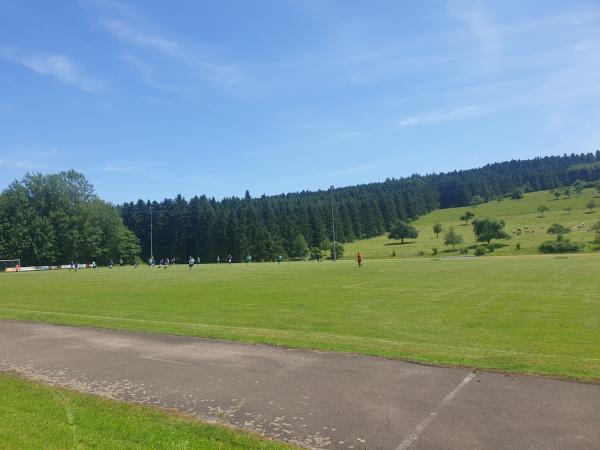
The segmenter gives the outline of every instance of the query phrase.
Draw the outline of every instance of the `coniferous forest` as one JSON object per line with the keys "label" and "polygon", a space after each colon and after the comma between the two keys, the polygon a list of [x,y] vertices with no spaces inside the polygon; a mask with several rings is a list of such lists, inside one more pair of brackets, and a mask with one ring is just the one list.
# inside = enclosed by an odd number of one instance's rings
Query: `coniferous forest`
{"label": "coniferous forest", "polygon": [[201,195],[187,200],[180,196],[158,202],[141,200],[114,206],[99,199],[83,175],[70,171],[55,175],[33,174],[13,183],[0,194],[0,258],[21,258],[24,264],[64,264],[71,260],[106,262],[123,258],[129,262],[139,256],[146,260],[150,257],[150,214],[153,219],[153,246],[155,258],[168,257],[184,261],[190,256],[199,257],[202,262],[214,262],[218,256],[223,260],[230,253],[237,262],[247,254],[257,261],[273,260],[277,255],[298,256],[298,242],[306,241],[307,246],[329,252],[332,241],[332,208],[336,226],[336,241],[341,243],[376,236],[391,228],[396,221],[414,219],[435,209],[468,205],[476,195],[487,201],[520,188],[529,191],[552,189],[579,179],[587,182],[600,177],[600,150],[595,153],[543,157],[490,164],[481,168],[387,180],[382,182],[312,192],[308,191],[252,198],[249,192],[242,198],[234,197],[217,200]]}
{"label": "coniferous forest", "polygon": [[480,168],[446,173],[387,180],[383,182],[312,192],[307,191],[254,198],[247,191],[244,198],[226,198],[220,201],[202,195],[186,200],[180,196],[160,202],[136,201],[119,206],[125,223],[140,239],[144,259],[150,256],[150,207],[153,211],[154,256],[185,258],[189,256],[200,257],[202,262],[214,262],[219,255],[221,260],[230,253],[236,262],[249,253],[256,260],[272,260],[278,255],[296,256],[296,243],[298,235],[304,237],[309,247],[330,251],[332,236],[332,203],[336,226],[336,242],[346,242],[376,236],[389,229],[399,219],[407,220],[414,219],[435,209],[468,205],[474,196],[480,196],[486,201],[506,194],[517,188],[533,191],[555,188],[563,184],[570,184],[577,179],[594,180],[598,178],[599,168],[593,165],[600,160],[600,151],[595,153],[555,156],[490,164]]}

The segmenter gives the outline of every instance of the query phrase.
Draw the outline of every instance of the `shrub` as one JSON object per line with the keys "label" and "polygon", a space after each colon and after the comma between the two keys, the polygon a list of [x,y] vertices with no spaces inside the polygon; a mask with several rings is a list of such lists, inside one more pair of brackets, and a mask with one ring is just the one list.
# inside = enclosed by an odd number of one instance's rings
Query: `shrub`
{"label": "shrub", "polygon": [[521,250],[521,244],[520,242],[516,244],[516,250]]}
{"label": "shrub", "polygon": [[468,249],[466,248],[461,248],[459,251],[460,254],[468,254]]}
{"label": "shrub", "polygon": [[596,201],[592,199],[593,200],[589,200],[586,204],[586,208],[590,210],[592,213],[597,206],[597,205]]}
{"label": "shrub", "polygon": [[417,256],[423,256],[426,254],[422,251],[418,251],[417,254]]}
{"label": "shrub", "polygon": [[432,248],[432,253],[433,255],[437,255],[438,253],[438,249],[439,248],[436,247]]}
{"label": "shrub", "polygon": [[512,191],[511,195],[511,199],[515,200],[519,200],[523,198],[523,190],[520,188],[516,188]]}
{"label": "shrub", "polygon": [[555,223],[548,227],[547,232],[549,234],[554,234],[559,235],[564,234],[570,232],[570,229],[569,229],[562,225],[557,223]]}
{"label": "shrub", "polygon": [[310,259],[313,260],[320,260],[322,257],[322,253],[321,249],[317,247],[314,247],[310,249]]}
{"label": "shrub", "polygon": [[477,246],[475,249],[475,253],[474,251],[475,256],[482,256],[486,254],[487,252],[487,251],[486,247],[482,246]]}
{"label": "shrub", "polygon": [[396,253],[394,249],[391,254],[391,257],[395,257],[396,255]]}
{"label": "shrub", "polygon": [[[338,242],[336,242],[335,247],[336,259],[342,258],[344,254],[344,247],[342,243]],[[330,259],[333,259],[333,243],[330,249]]]}
{"label": "shrub", "polygon": [[563,235],[558,235],[556,241],[546,241],[539,245],[538,250],[543,253],[568,253],[577,252],[582,249],[582,245],[577,243],[573,243],[563,237]]}
{"label": "shrub", "polygon": [[485,202],[485,201],[481,196],[477,195],[476,195],[474,196],[473,196],[470,203],[472,206],[476,206]]}

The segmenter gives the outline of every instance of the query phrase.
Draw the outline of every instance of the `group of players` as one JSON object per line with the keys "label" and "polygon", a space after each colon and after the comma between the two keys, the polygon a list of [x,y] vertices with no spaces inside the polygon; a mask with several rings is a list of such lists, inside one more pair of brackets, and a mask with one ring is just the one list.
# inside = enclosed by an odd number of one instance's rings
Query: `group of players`
{"label": "group of players", "polygon": [[[158,267],[162,269],[167,269],[171,264],[175,264],[175,258],[170,259],[168,258],[161,258],[159,261]],[[195,265],[200,263],[200,257],[195,258],[190,255],[188,262],[189,269],[192,270]],[[363,267],[362,262],[363,258],[360,252],[356,256],[356,260],[358,264],[358,267]],[[73,261],[71,261],[69,269],[77,271],[79,268],[79,264]],[[245,264],[250,264],[252,261],[252,255],[247,255],[244,259]],[[154,258],[149,258],[148,263],[151,267],[155,267],[156,265]],[[230,253],[227,257],[227,264],[231,265],[233,258]],[[283,260],[283,255],[278,255],[276,260],[279,265]],[[109,262],[109,269],[113,269],[114,263],[112,258]],[[88,267],[95,268],[97,267],[94,260]],[[217,265],[221,263],[220,257],[216,256],[216,261]],[[120,266],[125,265],[122,257],[119,261]],[[137,269],[137,261],[133,261],[133,267]]]}
{"label": "group of players", "polygon": [[[191,256],[190,256],[188,260],[188,265],[190,270],[192,270],[195,264],[199,264],[200,262],[200,257],[195,258]],[[230,265],[232,263],[233,259],[232,255],[230,253],[227,257],[227,263]],[[221,261],[220,256],[216,256],[216,263],[220,265]]]}

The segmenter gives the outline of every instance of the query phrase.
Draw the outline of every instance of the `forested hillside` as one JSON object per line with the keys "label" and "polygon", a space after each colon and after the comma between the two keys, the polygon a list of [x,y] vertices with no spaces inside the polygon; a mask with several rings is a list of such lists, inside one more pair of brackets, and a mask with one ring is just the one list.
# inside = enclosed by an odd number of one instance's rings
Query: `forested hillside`
{"label": "forested hillside", "polygon": [[144,259],[150,256],[150,208],[154,218],[154,255],[184,259],[188,256],[198,256],[207,263],[231,253],[237,262],[246,254],[251,254],[255,260],[272,260],[277,254],[294,255],[297,251],[298,238],[301,234],[310,247],[328,249],[331,244],[331,221],[332,203],[337,227],[337,242],[348,242],[381,234],[399,219],[414,219],[435,209],[468,205],[477,195],[485,201],[518,189],[533,191],[556,188],[562,184],[570,184],[577,179],[593,180],[598,178],[600,155],[599,151],[595,153],[564,155],[490,164],[481,168],[397,179],[324,191],[295,193],[253,198],[247,192],[244,198],[227,198],[220,201],[204,196],[196,196],[188,201],[180,196],[160,202],[139,201],[123,204],[120,208],[125,224],[140,238]]}

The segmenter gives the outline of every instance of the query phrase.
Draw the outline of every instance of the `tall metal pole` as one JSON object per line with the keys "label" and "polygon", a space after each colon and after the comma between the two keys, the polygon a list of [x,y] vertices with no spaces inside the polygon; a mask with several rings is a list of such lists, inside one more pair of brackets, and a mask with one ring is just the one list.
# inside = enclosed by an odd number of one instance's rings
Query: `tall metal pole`
{"label": "tall metal pole", "polygon": [[334,262],[337,260],[336,243],[335,218],[334,211],[334,198],[333,194],[334,186],[330,186],[331,196],[331,202],[332,224],[332,228],[333,248],[333,252],[332,256]]}
{"label": "tall metal pole", "polygon": [[150,206],[150,243],[151,257],[152,263],[154,262],[153,251],[153,213],[152,206]]}

